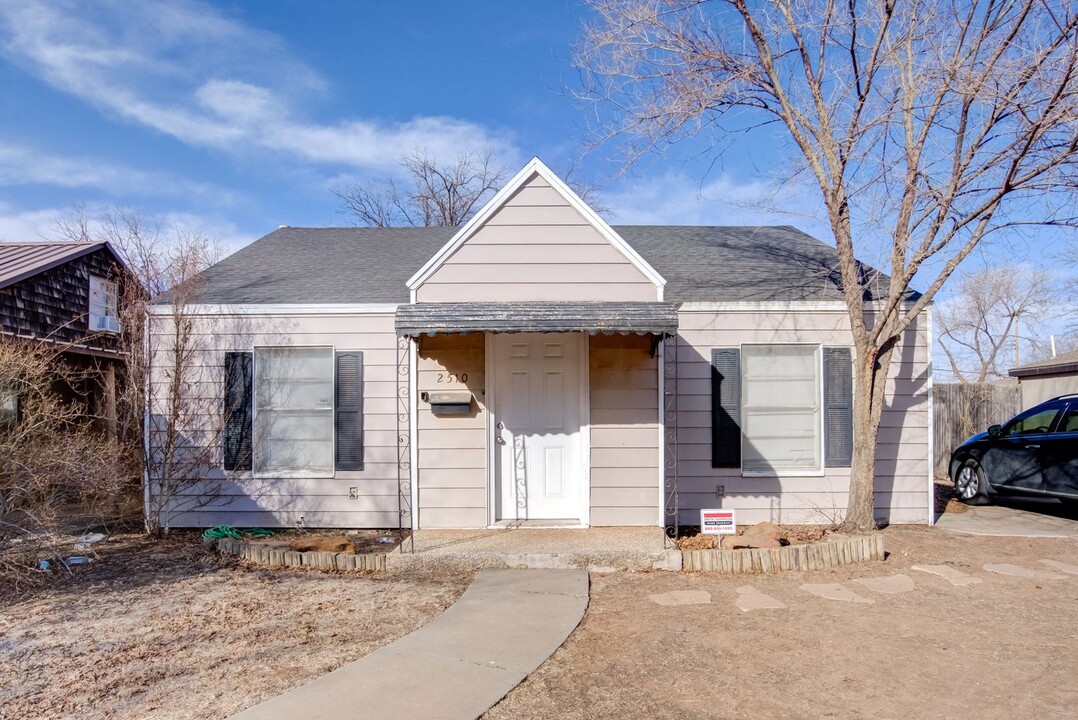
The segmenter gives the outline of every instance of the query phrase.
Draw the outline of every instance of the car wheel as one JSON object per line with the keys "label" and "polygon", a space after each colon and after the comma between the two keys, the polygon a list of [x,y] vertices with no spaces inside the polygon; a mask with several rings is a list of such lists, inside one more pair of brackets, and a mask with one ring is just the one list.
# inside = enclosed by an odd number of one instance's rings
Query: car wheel
{"label": "car wheel", "polygon": [[954,476],[955,491],[958,498],[961,502],[971,505],[983,505],[989,502],[987,483],[982,469],[975,460],[969,459],[960,465]]}

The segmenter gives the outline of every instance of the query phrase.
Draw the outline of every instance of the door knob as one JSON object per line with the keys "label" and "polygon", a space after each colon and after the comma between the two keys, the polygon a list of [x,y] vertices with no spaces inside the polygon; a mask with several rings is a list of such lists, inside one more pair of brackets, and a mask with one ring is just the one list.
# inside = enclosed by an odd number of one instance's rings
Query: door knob
{"label": "door knob", "polygon": [[507,444],[505,439],[501,437],[497,437],[496,440],[497,444],[503,445]]}

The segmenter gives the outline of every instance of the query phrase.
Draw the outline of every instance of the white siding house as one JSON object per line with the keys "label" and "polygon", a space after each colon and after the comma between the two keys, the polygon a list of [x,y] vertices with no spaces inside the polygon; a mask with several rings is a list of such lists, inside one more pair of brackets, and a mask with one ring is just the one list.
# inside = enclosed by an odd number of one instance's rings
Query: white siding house
{"label": "white siding house", "polygon": [[[198,339],[188,392],[202,400],[181,434],[209,454],[172,524],[185,526],[436,527],[482,528],[505,523],[583,526],[695,524],[703,507],[736,507],[743,521],[830,522],[843,514],[849,478],[852,336],[837,284],[834,249],[789,227],[610,227],[538,160],[533,160],[462,228],[281,228],[206,271],[202,303],[185,309]],[[876,480],[877,515],[888,523],[931,521],[930,455],[931,375],[929,326],[922,322],[909,329],[895,357],[881,431]],[[152,319],[151,428],[167,424],[172,309],[165,298]]]}

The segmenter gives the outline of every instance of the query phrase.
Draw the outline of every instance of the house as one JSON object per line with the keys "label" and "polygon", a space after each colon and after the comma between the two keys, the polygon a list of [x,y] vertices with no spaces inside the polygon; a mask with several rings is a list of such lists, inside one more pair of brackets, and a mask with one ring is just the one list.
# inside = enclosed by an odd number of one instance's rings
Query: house
{"label": "house", "polygon": [[1022,392],[1022,404],[1026,409],[1045,401],[1065,394],[1078,393],[1078,351],[1072,351],[1043,360],[1026,364],[1009,370],[1008,374],[1017,380]]}
{"label": "house", "polygon": [[[839,290],[835,249],[791,227],[611,227],[536,158],[525,166],[470,222],[459,228],[280,228],[207,270],[200,301],[185,308],[203,340],[195,395],[217,399],[205,426],[219,425],[220,434],[192,428],[190,434],[219,439],[219,454],[204,470],[220,494],[174,520],[176,525],[465,528],[510,524],[593,526],[698,524],[700,508],[736,508],[741,522],[824,523],[839,518],[846,504],[852,446],[852,336]],[[921,320],[906,333],[896,355],[880,436],[876,483],[877,514],[894,524],[931,522],[931,328]],[[159,423],[167,399],[159,392],[151,400],[151,422]],[[170,369],[164,359],[153,368],[155,389]],[[160,341],[169,333],[154,326],[150,333]],[[155,312],[176,315],[166,304]]]}
{"label": "house", "polygon": [[[123,366],[120,344],[119,275],[124,266],[117,252],[106,242],[0,242],[0,334],[47,343],[56,347],[59,360],[75,371],[76,380],[60,388],[66,398],[81,404],[86,413],[112,434],[116,434],[116,383]],[[6,420],[18,415],[18,397],[0,388],[0,414]]]}

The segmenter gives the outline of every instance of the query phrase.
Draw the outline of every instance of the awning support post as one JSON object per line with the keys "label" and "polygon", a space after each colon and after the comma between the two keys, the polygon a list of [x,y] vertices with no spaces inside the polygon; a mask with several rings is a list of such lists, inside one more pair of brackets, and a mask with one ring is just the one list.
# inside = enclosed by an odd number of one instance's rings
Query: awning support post
{"label": "awning support post", "polygon": [[664,420],[664,446],[665,544],[676,548],[679,534],[678,444],[678,351],[679,337],[675,334],[666,337],[662,343],[663,352],[664,378],[663,416]]}
{"label": "awning support post", "polygon": [[396,380],[397,416],[396,420],[397,434],[398,530],[401,552],[404,552],[404,531],[408,529],[409,552],[414,552],[414,536],[412,514],[411,469],[411,375],[410,368],[412,339],[407,335],[398,336],[397,347],[397,367]]}

